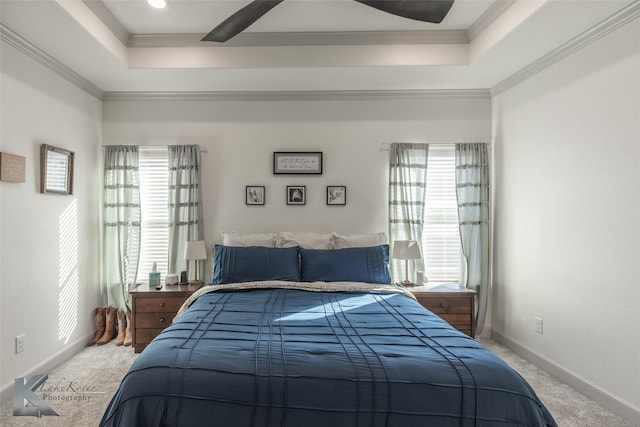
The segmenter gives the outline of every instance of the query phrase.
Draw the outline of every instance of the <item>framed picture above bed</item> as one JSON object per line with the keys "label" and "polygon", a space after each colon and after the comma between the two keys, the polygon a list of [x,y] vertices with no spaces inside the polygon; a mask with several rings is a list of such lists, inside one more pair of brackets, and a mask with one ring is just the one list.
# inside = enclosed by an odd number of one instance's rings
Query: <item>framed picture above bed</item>
{"label": "framed picture above bed", "polygon": [[286,195],[287,205],[306,205],[306,186],[286,186]]}
{"label": "framed picture above bed", "polygon": [[265,205],[265,186],[246,186],[245,195],[245,205]]}
{"label": "framed picture above bed", "polygon": [[326,205],[333,205],[342,206],[346,205],[346,186],[327,186],[327,194]]}
{"label": "framed picture above bed", "polygon": [[321,175],[323,172],[323,152],[273,152],[273,174],[317,174]]}

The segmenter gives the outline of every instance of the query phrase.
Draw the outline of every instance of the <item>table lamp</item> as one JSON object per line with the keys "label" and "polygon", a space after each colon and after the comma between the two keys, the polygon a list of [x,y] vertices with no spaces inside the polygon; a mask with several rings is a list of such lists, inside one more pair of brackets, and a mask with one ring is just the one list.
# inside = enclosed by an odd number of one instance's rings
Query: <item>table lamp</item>
{"label": "table lamp", "polygon": [[196,261],[195,276],[195,280],[192,281],[195,285],[200,283],[198,275],[198,260],[203,260],[207,259],[207,255],[206,248],[204,240],[200,240],[196,241],[187,241],[185,247],[184,257],[187,262],[187,270],[190,259]]}
{"label": "table lamp", "polygon": [[403,286],[413,286],[416,284],[409,280],[408,269],[408,261],[413,260],[422,259],[421,251],[416,240],[398,240],[394,242],[392,258],[401,260],[405,260],[405,280],[400,284]]}

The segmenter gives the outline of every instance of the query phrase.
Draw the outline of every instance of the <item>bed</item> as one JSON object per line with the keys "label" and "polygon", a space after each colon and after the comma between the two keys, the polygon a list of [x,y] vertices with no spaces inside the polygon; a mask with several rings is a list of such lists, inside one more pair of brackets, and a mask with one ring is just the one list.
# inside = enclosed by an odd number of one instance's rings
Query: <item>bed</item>
{"label": "bed", "polygon": [[514,370],[472,338],[456,330],[422,306],[402,287],[391,285],[388,273],[388,246],[382,245],[368,248],[327,249],[234,247],[216,246],[213,283],[194,293],[185,303],[172,324],[148,345],[131,367],[102,417],[101,426],[362,426],[556,426],[554,420],[526,381]]}

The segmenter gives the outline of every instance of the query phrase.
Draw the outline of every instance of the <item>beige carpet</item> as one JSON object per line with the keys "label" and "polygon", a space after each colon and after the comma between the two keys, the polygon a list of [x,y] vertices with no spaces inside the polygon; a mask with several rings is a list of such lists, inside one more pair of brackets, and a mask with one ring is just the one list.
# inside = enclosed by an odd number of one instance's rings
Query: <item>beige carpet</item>
{"label": "beige carpet", "polygon": [[[13,416],[13,399],[3,405],[0,414],[0,426],[13,427],[32,426],[55,427],[89,427],[98,425],[103,413],[129,367],[137,356],[131,347],[116,346],[112,340],[108,345],[87,347],[65,363],[48,373],[48,378],[45,383],[45,388],[60,386],[60,389],[70,386],[79,392],[60,392],[56,391],[51,393],[52,398],[85,399],[77,401],[51,400],[44,398],[45,403],[60,415],[39,418],[30,416]],[[44,392],[37,392],[36,395],[43,398]],[[86,394],[83,390],[89,390]]]}
{"label": "beige carpet", "polygon": [[559,381],[546,372],[516,355],[505,347],[491,340],[484,340],[480,341],[493,352],[504,360],[527,380],[536,392],[538,396],[549,410],[560,427],[635,427],[631,423],[609,411],[564,383]]}
{"label": "beige carpet", "polygon": [[[131,347],[117,347],[113,343],[100,347],[88,347],[59,367],[49,372],[45,387],[70,386],[79,392],[54,392],[50,394],[58,400],[44,400],[48,405],[58,413],[59,417],[49,416],[41,418],[21,416],[13,416],[13,401],[6,402],[2,407],[0,413],[0,425],[10,427],[17,426],[70,427],[89,427],[97,425],[107,405],[129,367],[136,357]],[[491,340],[482,340],[483,344],[506,361],[527,379],[553,415],[560,427],[632,427],[634,426],[562,383],[556,380],[548,374]],[[81,399],[85,400],[59,400],[63,397]],[[79,389],[83,388],[91,391],[86,393]],[[38,391],[37,396],[43,397],[43,393]]]}

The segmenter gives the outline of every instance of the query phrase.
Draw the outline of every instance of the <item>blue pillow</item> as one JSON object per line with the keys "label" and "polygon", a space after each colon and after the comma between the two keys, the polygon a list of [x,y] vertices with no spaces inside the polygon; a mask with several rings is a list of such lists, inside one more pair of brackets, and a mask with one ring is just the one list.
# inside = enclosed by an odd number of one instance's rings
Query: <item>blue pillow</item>
{"label": "blue pillow", "polygon": [[214,251],[214,268],[212,284],[220,284],[242,282],[271,280],[300,281],[298,247],[289,248],[251,247],[236,247],[216,245]]}
{"label": "blue pillow", "polygon": [[349,281],[375,283],[391,283],[389,271],[389,245],[383,245],[371,247],[348,248],[331,250],[300,249],[301,261],[301,281],[324,281],[328,282],[341,281]]}

